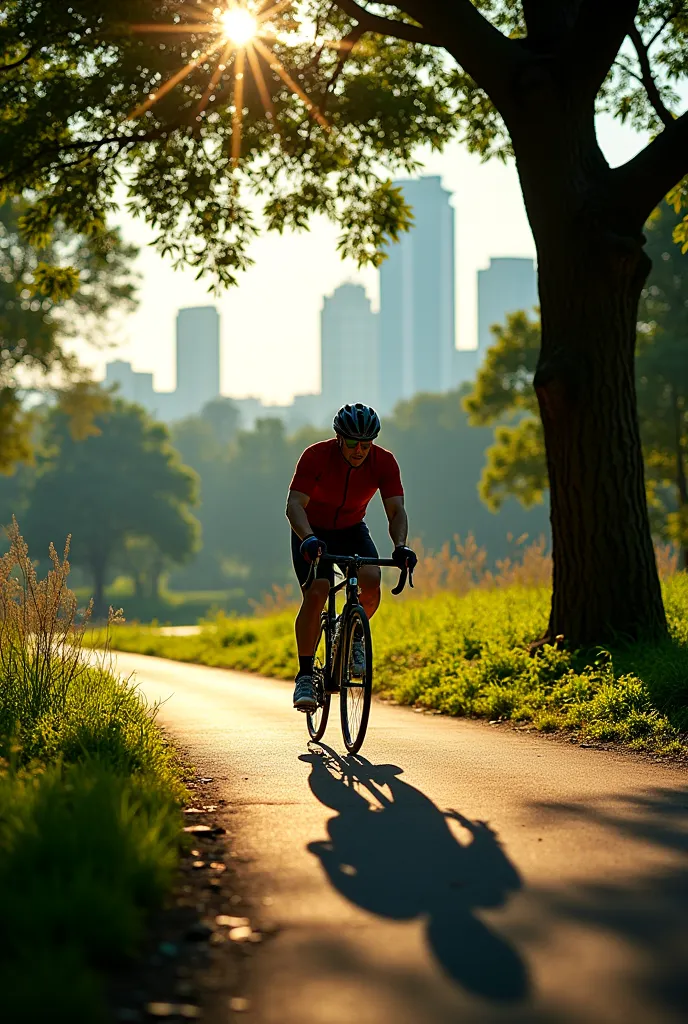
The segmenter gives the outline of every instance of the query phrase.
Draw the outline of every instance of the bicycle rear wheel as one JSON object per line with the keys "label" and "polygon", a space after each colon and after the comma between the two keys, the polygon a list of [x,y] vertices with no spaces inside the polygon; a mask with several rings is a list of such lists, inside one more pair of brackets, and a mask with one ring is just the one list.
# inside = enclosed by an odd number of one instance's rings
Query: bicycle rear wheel
{"label": "bicycle rear wheel", "polygon": [[329,716],[330,702],[330,694],[326,688],[327,673],[329,673],[328,658],[327,627],[325,618],[323,615],[318,641],[316,646],[313,671],[314,690],[318,705],[316,711],[307,713],[307,726],[311,739],[318,741],[324,734]]}
{"label": "bicycle rear wheel", "polygon": [[[355,753],[360,749],[365,737],[369,717],[372,693],[372,647],[369,623],[363,608],[359,605],[354,607],[348,615],[342,653],[340,710],[343,737],[347,750],[351,753]],[[354,644],[362,644],[365,663],[365,670],[361,676],[357,676],[352,673],[352,660]]]}

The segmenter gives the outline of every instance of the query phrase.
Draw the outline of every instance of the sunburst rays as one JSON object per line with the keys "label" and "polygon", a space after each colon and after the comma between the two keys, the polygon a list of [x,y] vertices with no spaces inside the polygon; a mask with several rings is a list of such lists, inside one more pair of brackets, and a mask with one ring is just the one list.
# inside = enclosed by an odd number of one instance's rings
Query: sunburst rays
{"label": "sunburst rays", "polygon": [[223,0],[223,8],[206,3],[199,4],[196,10],[186,12],[188,20],[183,22],[132,25],[129,29],[136,33],[204,35],[214,35],[214,40],[157,88],[129,116],[129,120],[137,119],[180,83],[194,70],[213,57],[216,61],[201,99],[196,108],[196,116],[200,116],[214,99],[218,85],[231,60],[233,65],[233,94],[231,158],[234,169],[238,166],[241,156],[246,72],[250,70],[260,100],[273,130],[279,134],[274,106],[261,64],[261,59],[303,103],[310,116],[324,129],[329,130],[330,126],[324,114],[289,73],[272,48],[277,36],[270,30],[269,22],[292,5],[294,0]]}

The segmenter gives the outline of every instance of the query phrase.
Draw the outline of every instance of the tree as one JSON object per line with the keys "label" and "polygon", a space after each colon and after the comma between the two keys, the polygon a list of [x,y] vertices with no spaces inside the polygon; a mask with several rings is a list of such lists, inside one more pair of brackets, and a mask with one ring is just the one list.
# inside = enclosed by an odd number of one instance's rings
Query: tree
{"label": "tree", "polygon": [[109,410],[95,418],[98,434],[76,442],[71,434],[67,417],[58,410],[49,414],[44,440],[45,454],[41,456],[35,482],[30,495],[24,527],[32,542],[45,548],[50,541],[60,544],[68,533],[72,535],[71,560],[84,567],[92,574],[96,614],[104,612],[104,589],[109,571],[127,543],[144,542],[162,559],[180,564],[193,553],[199,542],[199,527],[190,510],[196,499],[196,474],[181,464],[163,425],[152,422],[139,407],[115,401]]}
{"label": "tree", "polygon": [[[647,247],[654,266],[640,300],[639,341],[635,364],[639,418],[645,468],[646,485],[656,535],[681,546],[683,567],[688,567],[688,494],[685,459],[688,446],[688,255],[683,255],[673,241],[677,218],[666,205],[655,212],[646,227]],[[507,496],[516,496],[526,508],[541,501],[548,485],[544,435],[532,383],[537,368],[541,329],[539,321],[530,320],[524,311],[508,315],[506,325],[493,325],[495,343],[488,351],[472,392],[464,401],[473,425],[487,425],[509,416],[518,418],[516,424],[496,427],[494,443],[488,452],[480,483],[480,494],[491,509],[498,509]]]}
{"label": "tree", "polygon": [[117,230],[103,228],[82,236],[68,231],[58,223],[52,232],[30,245],[23,231],[24,217],[30,214],[30,205],[21,199],[8,199],[0,205],[0,472],[12,472],[15,463],[32,458],[32,433],[35,415],[26,404],[27,391],[48,378],[61,391],[73,385],[64,407],[70,406],[72,427],[79,435],[89,431],[91,417],[102,405],[102,397],[86,384],[87,376],[80,372],[76,358],[64,344],[77,333],[94,339],[113,307],[129,310],[135,306],[135,277],[132,270],[137,248],[123,243]]}
{"label": "tree", "polygon": [[[549,636],[564,633],[572,644],[601,642],[618,635],[664,637],[666,628],[647,512],[633,370],[637,305],[651,263],[643,247],[642,226],[658,202],[688,174],[688,113],[677,117],[676,85],[688,75],[688,14],[683,0],[418,0],[365,7],[354,0],[306,0],[263,6],[256,38],[243,45],[220,8],[205,21],[191,0],[78,0],[68,7],[43,0],[10,0],[0,31],[4,60],[0,138],[0,182],[11,191],[34,188],[38,194],[31,223],[42,231],[58,212],[72,225],[103,217],[123,165],[128,165],[129,207],[156,227],[163,252],[227,283],[248,263],[247,246],[257,229],[244,197],[247,189],[264,195],[267,228],[303,227],[314,212],[343,222],[342,253],[379,263],[382,246],[410,222],[402,196],[378,170],[415,169],[414,150],[422,141],[438,148],[457,133],[485,157],[514,155],[538,252],[542,339],[534,381],[544,431],[551,498],[554,574]],[[652,142],[622,167],[610,168],[596,140],[595,110],[605,110],[653,134]],[[685,221],[677,234],[686,241]]]}
{"label": "tree", "polygon": [[656,213],[648,225],[646,248],[653,261],[653,270],[643,293],[640,306],[640,341],[636,365],[640,426],[643,443],[650,508],[659,512],[660,534],[680,547],[682,568],[688,569],[688,493],[686,459],[688,449],[688,254],[680,254],[673,242],[677,218],[665,207]]}

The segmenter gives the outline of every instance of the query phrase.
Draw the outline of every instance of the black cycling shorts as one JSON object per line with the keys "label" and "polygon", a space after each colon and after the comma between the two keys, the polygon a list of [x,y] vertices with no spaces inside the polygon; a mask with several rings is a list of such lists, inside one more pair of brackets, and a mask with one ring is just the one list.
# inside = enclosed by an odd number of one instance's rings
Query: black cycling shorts
{"label": "black cycling shorts", "polygon": [[[314,534],[327,544],[327,554],[360,555],[366,557],[378,557],[378,553],[365,521],[351,527],[338,530],[326,530],[312,526]],[[306,561],[300,553],[301,542],[296,533],[291,531],[292,560],[299,583],[303,587],[315,577],[311,571],[313,565]],[[317,568],[317,578],[327,578],[332,586],[334,579],[334,563],[320,563]]]}

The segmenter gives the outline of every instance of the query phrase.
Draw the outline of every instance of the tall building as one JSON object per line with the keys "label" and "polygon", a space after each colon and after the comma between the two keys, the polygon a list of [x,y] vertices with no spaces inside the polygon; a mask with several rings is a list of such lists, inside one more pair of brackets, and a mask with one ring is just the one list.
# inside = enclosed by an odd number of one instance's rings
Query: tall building
{"label": "tall building", "polygon": [[455,353],[455,296],[454,211],[450,203],[450,193],[442,187],[440,176],[427,176],[419,179],[397,182],[413,211],[413,227],[388,249],[388,256],[380,269],[380,404],[383,412],[389,412],[400,399],[408,398],[421,391],[442,392],[454,387],[457,368]]}
{"label": "tall building", "polygon": [[130,363],[123,360],[114,360],[106,365],[105,386],[116,388],[115,395],[125,400],[142,406],[148,413],[153,413],[156,407],[155,394],[153,388],[153,374],[135,371]]}
{"label": "tall building", "polygon": [[346,282],[324,299],[321,316],[322,417],[330,418],[343,403],[363,402],[374,406],[378,406],[378,317],[371,309],[370,303],[363,286]]}
{"label": "tall building", "polygon": [[538,297],[536,272],[533,260],[528,258],[502,257],[490,259],[489,268],[478,271],[478,359],[481,364],[486,351],[495,340],[490,328],[495,324],[504,325],[508,313],[524,310],[532,313],[533,307],[538,304]]}
{"label": "tall building", "polygon": [[182,417],[198,414],[206,403],[220,395],[220,349],[219,314],[214,305],[179,309],[176,322],[177,415]]}

